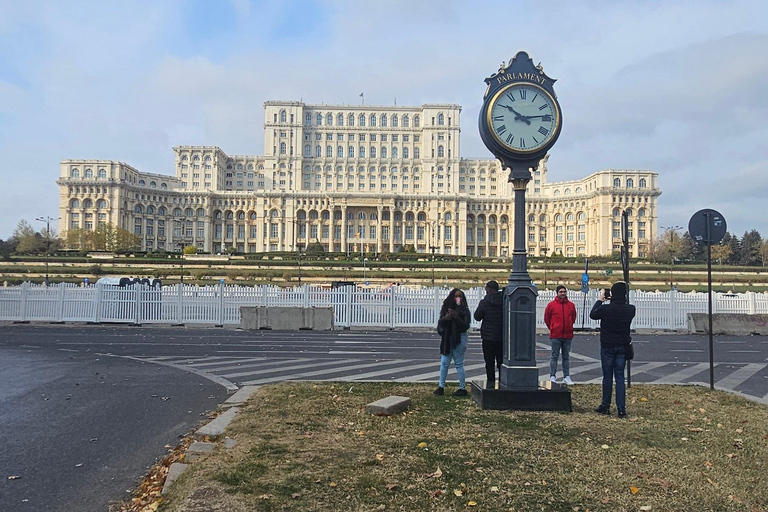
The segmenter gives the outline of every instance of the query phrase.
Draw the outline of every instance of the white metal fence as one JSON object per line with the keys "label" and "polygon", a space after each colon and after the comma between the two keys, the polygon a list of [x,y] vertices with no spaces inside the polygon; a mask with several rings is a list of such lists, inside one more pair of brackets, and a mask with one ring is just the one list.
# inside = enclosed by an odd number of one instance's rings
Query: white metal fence
{"label": "white metal fence", "polygon": [[[66,283],[50,286],[25,283],[19,286],[0,288],[0,321],[76,322],[148,324],[152,323],[233,325],[240,323],[240,306],[261,306],[334,307],[334,324],[339,327],[432,327],[436,325],[440,307],[449,290],[440,287],[415,289],[406,287],[360,288],[349,286],[333,289],[311,286],[284,288],[266,285],[254,287],[221,284],[211,286],[175,285],[159,288],[137,285],[124,288],[97,284],[85,286]],[[649,292],[631,290],[631,302],[638,307],[633,328],[680,329],[686,328],[686,313],[707,313],[707,293]],[[768,315],[768,294],[749,292],[741,294],[714,293],[712,311],[722,313],[740,313]],[[597,322],[590,320],[587,314],[601,290],[590,290],[585,301],[583,294],[571,291],[571,299],[576,305],[578,314],[576,327],[597,327]],[[537,326],[542,329],[544,308],[554,297],[555,291],[540,291],[537,300]],[[484,295],[483,287],[465,290],[470,308],[473,312]],[[480,325],[473,321],[473,328]]]}

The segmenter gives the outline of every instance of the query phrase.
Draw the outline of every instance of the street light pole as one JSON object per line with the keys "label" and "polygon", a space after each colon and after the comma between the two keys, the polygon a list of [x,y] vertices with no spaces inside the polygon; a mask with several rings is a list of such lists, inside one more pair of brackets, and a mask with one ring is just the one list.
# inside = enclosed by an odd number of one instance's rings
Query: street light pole
{"label": "street light pole", "polygon": [[35,218],[37,221],[46,222],[46,233],[45,237],[46,241],[45,266],[45,283],[46,287],[49,286],[50,281],[49,278],[49,265],[50,243],[50,222],[53,220],[57,220],[60,218],[55,218],[48,216]]}

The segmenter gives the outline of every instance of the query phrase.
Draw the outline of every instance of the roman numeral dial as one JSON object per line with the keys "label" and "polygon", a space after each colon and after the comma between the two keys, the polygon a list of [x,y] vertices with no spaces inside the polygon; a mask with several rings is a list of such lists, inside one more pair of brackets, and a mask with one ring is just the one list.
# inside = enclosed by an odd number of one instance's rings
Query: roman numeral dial
{"label": "roman numeral dial", "polygon": [[518,82],[508,85],[497,92],[491,100],[487,112],[487,122],[493,137],[498,143],[512,151],[520,154],[533,153],[544,147],[558,134],[561,120],[559,109],[555,100],[546,90],[532,83]]}

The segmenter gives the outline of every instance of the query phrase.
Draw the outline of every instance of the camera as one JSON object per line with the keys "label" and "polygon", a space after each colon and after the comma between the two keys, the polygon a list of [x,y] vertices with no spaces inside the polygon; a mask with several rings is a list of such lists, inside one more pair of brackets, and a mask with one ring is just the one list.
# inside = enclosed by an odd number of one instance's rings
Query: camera
{"label": "camera", "polygon": [[605,299],[610,300],[611,298],[611,289],[609,288],[605,289],[604,290],[604,295]]}

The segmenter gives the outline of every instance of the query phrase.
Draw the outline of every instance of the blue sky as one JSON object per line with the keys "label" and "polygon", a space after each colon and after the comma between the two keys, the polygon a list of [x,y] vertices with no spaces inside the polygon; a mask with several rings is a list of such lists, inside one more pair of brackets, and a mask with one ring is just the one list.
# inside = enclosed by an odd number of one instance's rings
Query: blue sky
{"label": "blue sky", "polygon": [[380,105],[446,102],[462,104],[462,154],[466,157],[491,157],[478,137],[476,121],[484,90],[483,78],[523,49],[554,78],[565,121],[562,134],[549,159],[549,180],[578,179],[601,169],[650,169],[658,172],[663,193],[660,199],[660,224],[686,226],[692,214],[702,208],[716,208],[726,217],[730,231],[740,235],[753,227],[768,237],[768,218],[761,210],[768,193],[768,25],[759,1],[547,1],[357,0],[276,1],[220,0],[95,1],[0,0],[0,238],[8,238],[19,220],[58,214],[58,162],[68,158],[121,160],[145,172],[173,174],[173,145],[218,145],[229,154],[263,154],[263,101],[303,99],[307,103],[356,104],[364,91],[366,104]]}

